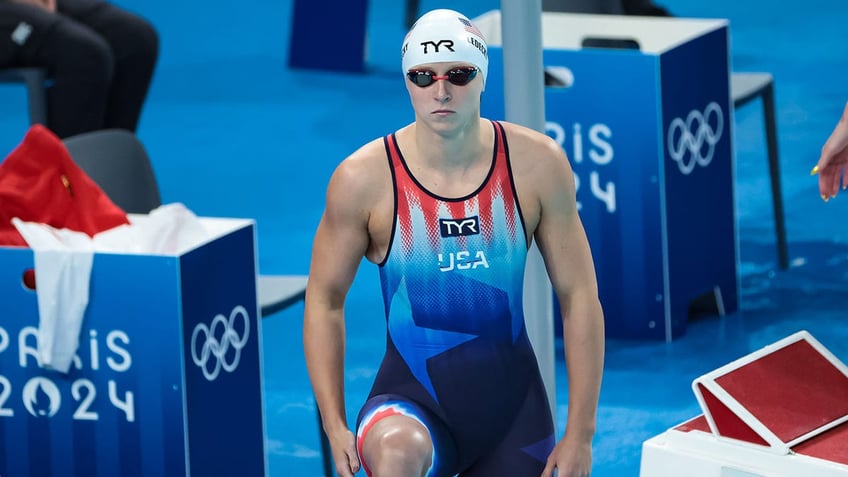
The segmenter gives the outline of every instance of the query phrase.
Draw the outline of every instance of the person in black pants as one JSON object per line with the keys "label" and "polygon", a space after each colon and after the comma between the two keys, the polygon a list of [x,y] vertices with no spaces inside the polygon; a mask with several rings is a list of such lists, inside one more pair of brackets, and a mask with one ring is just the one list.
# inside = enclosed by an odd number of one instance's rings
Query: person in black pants
{"label": "person in black pants", "polygon": [[135,132],[151,82],[158,56],[158,33],[147,20],[102,0],[0,0],[0,67],[45,67],[50,81],[47,92],[47,127],[61,138],[99,129],[118,128]]}

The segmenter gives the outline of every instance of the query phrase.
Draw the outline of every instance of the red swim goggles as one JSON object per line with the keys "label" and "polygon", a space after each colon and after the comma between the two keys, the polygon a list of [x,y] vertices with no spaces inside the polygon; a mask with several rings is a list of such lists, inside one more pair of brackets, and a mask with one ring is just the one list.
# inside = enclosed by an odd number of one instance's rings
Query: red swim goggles
{"label": "red swim goggles", "polygon": [[474,79],[479,71],[476,67],[469,66],[467,67],[459,67],[451,69],[443,76],[436,75],[435,71],[424,69],[412,69],[407,72],[408,79],[414,84],[422,88],[429,86],[438,80],[448,80],[452,85],[462,86],[466,85]]}

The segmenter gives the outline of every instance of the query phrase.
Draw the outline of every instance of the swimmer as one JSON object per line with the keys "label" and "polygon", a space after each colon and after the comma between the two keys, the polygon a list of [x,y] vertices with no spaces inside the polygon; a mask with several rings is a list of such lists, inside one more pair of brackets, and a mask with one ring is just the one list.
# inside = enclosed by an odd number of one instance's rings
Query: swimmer
{"label": "swimmer", "polygon": [[[307,366],[338,476],[351,477],[362,468],[370,477],[496,477],[537,476],[582,477],[589,476],[604,355],[604,323],[591,251],[577,210],[573,173],[563,149],[545,134],[515,124],[481,118],[480,104],[488,73],[488,50],[483,36],[467,17],[455,11],[442,9],[426,13],[410,28],[401,48],[403,77],[415,115],[414,121],[383,137],[370,141],[342,161],[332,175],[326,194],[326,206],[314,238],[304,317],[304,343]],[[369,396],[359,412],[354,431],[348,427],[344,394],[345,299],[363,257],[378,266],[387,325],[386,351]],[[527,253],[534,240],[538,246],[561,307],[569,387],[565,435],[558,436],[543,382],[525,324],[522,296]]]}

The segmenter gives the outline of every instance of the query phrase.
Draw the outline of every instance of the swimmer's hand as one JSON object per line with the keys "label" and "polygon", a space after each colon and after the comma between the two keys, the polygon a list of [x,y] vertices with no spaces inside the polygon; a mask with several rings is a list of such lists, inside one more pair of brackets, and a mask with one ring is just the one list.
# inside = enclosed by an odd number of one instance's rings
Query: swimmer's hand
{"label": "swimmer's hand", "polygon": [[567,432],[565,437],[557,443],[555,447],[549,456],[545,467],[540,477],[554,477],[554,472],[555,468],[557,472],[557,477],[589,477],[592,465],[592,453],[591,440],[585,442],[579,439],[571,439]]}
{"label": "swimmer's hand", "polygon": [[360,469],[360,463],[356,449],[355,442],[355,435],[348,429],[344,429],[328,435],[332,452],[336,473],[341,477],[353,477]]}

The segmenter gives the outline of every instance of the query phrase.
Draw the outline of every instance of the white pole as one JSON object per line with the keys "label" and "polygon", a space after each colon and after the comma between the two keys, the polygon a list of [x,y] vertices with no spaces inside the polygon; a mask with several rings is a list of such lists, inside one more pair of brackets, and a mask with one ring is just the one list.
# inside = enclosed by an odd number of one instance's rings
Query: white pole
{"label": "white pole", "polygon": [[[545,133],[544,80],[542,50],[541,15],[541,0],[501,0],[501,25],[504,66],[504,100],[506,120],[531,128],[540,132]],[[536,352],[540,369],[547,391],[555,424],[556,420],[555,362],[552,289],[540,254],[534,242],[529,253],[524,288],[525,299],[524,304],[528,334]]]}

